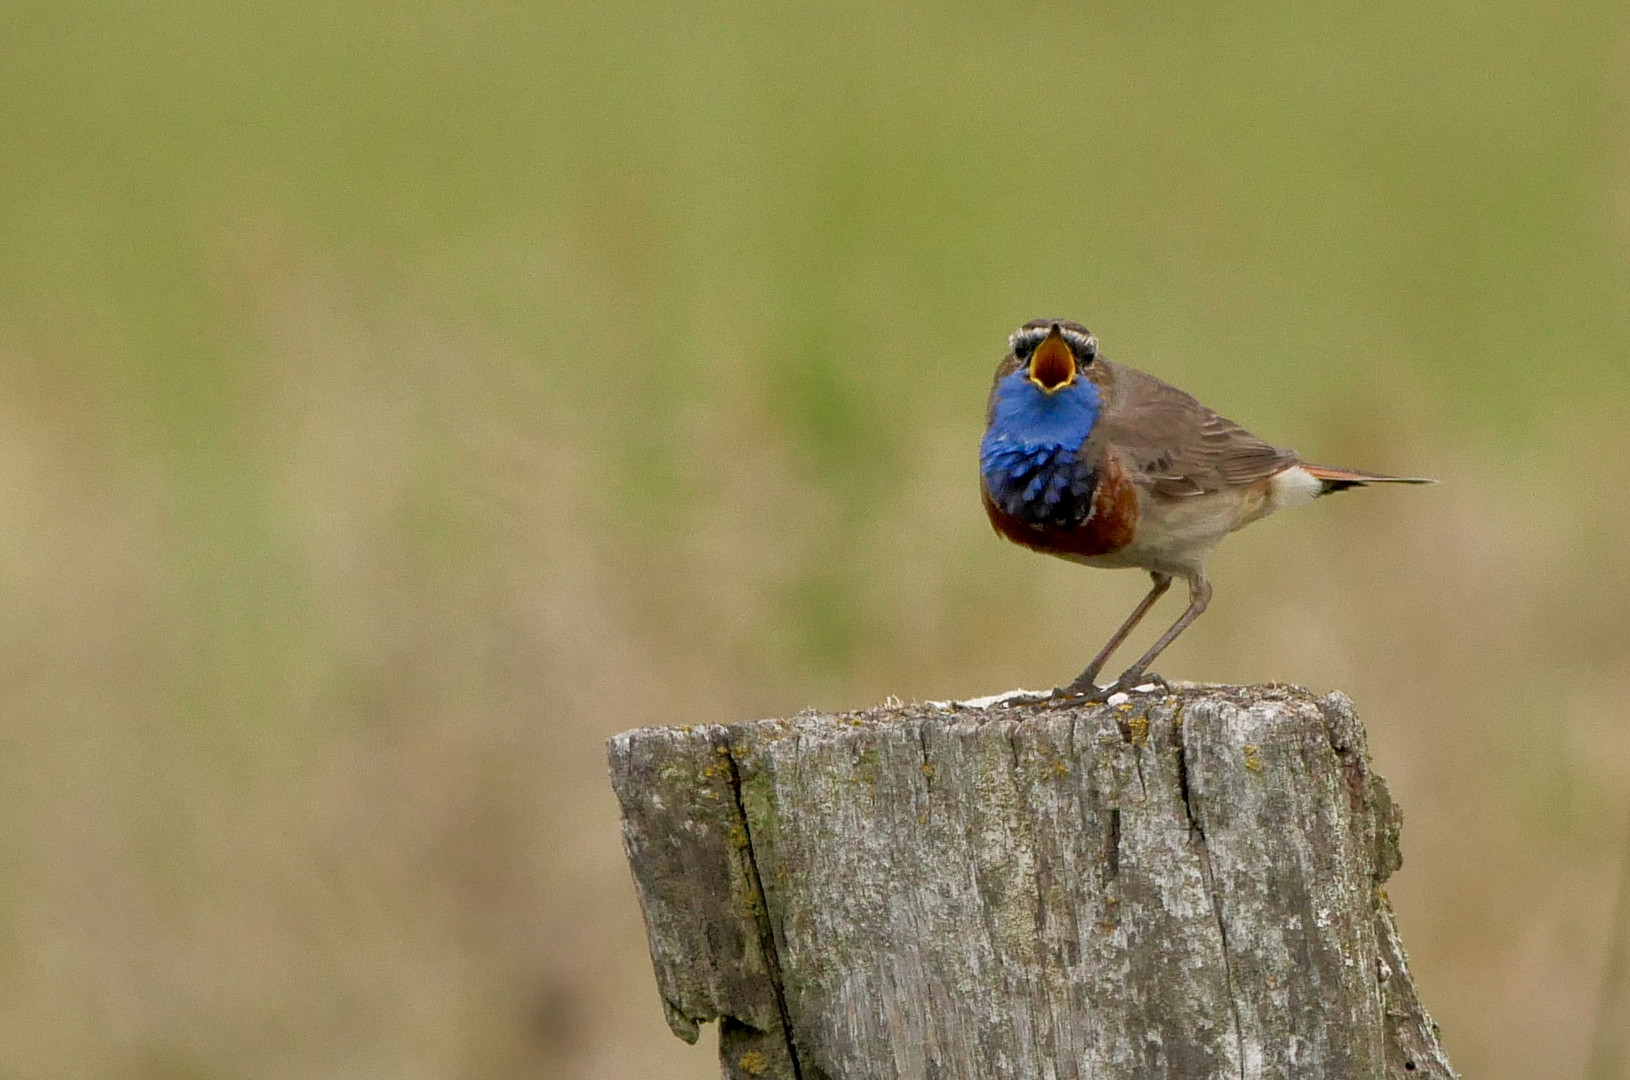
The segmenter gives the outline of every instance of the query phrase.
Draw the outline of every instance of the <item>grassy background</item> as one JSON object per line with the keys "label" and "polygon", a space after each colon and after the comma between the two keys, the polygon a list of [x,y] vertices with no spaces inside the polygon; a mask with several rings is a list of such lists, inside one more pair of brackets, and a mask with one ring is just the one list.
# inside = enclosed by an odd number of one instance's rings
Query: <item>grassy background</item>
{"label": "grassy background", "polygon": [[1163,664],[1168,675],[1239,682],[1274,678],[1351,692],[1406,816],[1406,865],[1391,890],[1425,998],[1468,1077],[1583,1076],[1630,823],[1630,510],[1620,474],[1630,451],[1630,12],[1620,4],[1392,3],[1326,11],[1299,4],[520,5],[491,0],[263,4],[24,1],[0,9],[0,597],[0,1075],[24,1077],[702,1077],[716,1074],[710,1051],[674,1041],[662,1023],[603,772],[602,739],[624,728],[1050,685],[1072,674],[1142,592],[1141,577],[1089,572],[1002,545],[983,522],[972,477],[988,376],[1012,327],[1044,313],[1081,318],[1114,358],[1153,370],[1316,461],[1440,475],[1442,488],[1349,495],[1242,533],[1216,562],[1217,603]]}

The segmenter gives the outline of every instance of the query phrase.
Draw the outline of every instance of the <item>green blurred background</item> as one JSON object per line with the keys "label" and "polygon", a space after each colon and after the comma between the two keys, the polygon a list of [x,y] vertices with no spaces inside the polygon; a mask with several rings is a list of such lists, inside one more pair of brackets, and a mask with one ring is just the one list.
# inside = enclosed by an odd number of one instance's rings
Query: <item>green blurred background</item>
{"label": "green blurred background", "polygon": [[1161,665],[1172,678],[1292,681],[1353,694],[1405,815],[1405,867],[1390,886],[1424,997],[1468,1078],[1585,1075],[1630,819],[1630,508],[1623,471],[1630,454],[1630,9],[1619,3],[1144,4],[848,4],[177,3],[56,0],[0,8],[0,1077],[712,1077],[712,1053],[666,1033],[622,856],[601,743],[619,729],[1051,685],[1073,674],[1142,593],[1143,577],[1083,570],[1005,545],[985,525],[974,478],[984,396],[1007,332],[1039,314],[1084,320],[1112,357],[1168,377],[1268,438],[1335,464],[1441,476],[1441,488],[1349,494],[1241,533],[1214,564],[1217,602]]}

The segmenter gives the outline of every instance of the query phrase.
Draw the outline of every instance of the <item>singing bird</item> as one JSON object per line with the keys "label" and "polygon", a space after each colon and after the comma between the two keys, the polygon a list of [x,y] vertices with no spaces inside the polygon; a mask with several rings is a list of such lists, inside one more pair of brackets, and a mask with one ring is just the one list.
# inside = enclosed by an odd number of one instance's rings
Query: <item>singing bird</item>
{"label": "singing bird", "polygon": [[[982,502],[997,533],[1027,548],[1094,567],[1143,569],[1152,576],[1152,589],[1075,680],[1053,692],[1058,698],[1099,700],[1153,678],[1147,668],[1206,608],[1213,594],[1206,565],[1224,536],[1278,510],[1304,505],[1325,494],[1373,483],[1434,483],[1424,478],[1390,476],[1305,463],[1294,451],[1272,446],[1168,383],[1100,356],[1096,338],[1080,323],[1040,318],[1017,329],[994,376],[981,450]],[[1100,669],[1176,578],[1188,583],[1189,605],[1179,619],[1110,686],[1096,686]]]}

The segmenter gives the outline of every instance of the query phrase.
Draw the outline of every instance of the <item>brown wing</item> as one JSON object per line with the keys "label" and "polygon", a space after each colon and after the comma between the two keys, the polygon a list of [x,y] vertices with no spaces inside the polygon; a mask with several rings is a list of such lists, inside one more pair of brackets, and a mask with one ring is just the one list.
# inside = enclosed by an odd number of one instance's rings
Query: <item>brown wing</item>
{"label": "brown wing", "polygon": [[1274,447],[1197,401],[1194,397],[1148,374],[1099,359],[1097,377],[1104,389],[1105,405],[1090,439],[1102,449],[1112,449],[1140,482],[1165,496],[1182,497],[1244,485],[1272,476],[1299,461],[1294,451]]}

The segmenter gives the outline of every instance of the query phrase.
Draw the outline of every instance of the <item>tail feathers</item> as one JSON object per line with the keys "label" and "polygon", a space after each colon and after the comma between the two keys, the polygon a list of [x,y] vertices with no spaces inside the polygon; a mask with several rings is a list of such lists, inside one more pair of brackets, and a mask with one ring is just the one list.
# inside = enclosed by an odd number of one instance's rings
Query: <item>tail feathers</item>
{"label": "tail feathers", "polygon": [[1437,480],[1426,478],[1392,476],[1357,470],[1345,469],[1302,463],[1301,467],[1322,483],[1320,495],[1375,483],[1436,484]]}

